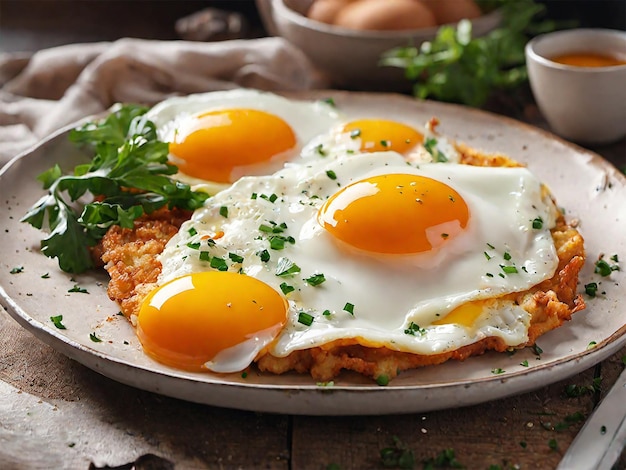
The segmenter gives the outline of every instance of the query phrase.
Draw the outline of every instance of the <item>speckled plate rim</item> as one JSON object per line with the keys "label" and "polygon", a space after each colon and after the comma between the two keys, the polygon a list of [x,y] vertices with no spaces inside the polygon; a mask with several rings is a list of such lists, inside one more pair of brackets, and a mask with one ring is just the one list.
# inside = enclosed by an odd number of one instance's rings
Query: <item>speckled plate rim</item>
{"label": "speckled plate rim", "polygon": [[[585,370],[613,354],[626,344],[626,294],[618,285],[625,280],[623,271],[614,273],[610,279],[599,279],[593,273],[593,262],[600,253],[618,254],[626,260],[626,241],[620,234],[626,233],[626,220],[619,212],[626,197],[626,178],[609,163],[597,155],[560,139],[544,131],[508,118],[461,106],[417,100],[401,95],[378,93],[359,93],[325,90],[305,93],[285,93],[295,99],[316,99],[333,98],[339,110],[351,116],[394,117],[421,125],[432,117],[440,118],[442,134],[488,152],[501,152],[527,164],[552,190],[570,218],[580,218],[589,256],[580,282],[600,281],[607,294],[588,301],[588,309],[577,314],[571,322],[541,338],[538,342],[545,352],[538,357],[528,348],[513,355],[489,353],[483,356],[403,373],[387,387],[379,387],[353,374],[343,374],[330,386],[320,386],[308,377],[292,374],[276,376],[250,371],[249,376],[185,373],[158,364],[144,356],[129,323],[116,314],[118,308],[107,299],[105,289],[107,278],[104,273],[90,273],[73,278],[59,271],[54,260],[47,259],[38,252],[39,233],[18,220],[43,192],[34,176],[58,161],[71,168],[81,154],[67,142],[68,127],[57,132],[13,160],[0,170],[0,292],[0,303],[19,324],[59,352],[114,380],[149,391],[204,404],[265,412],[312,415],[366,415],[417,412],[471,405],[537,389]],[[48,317],[63,313],[67,330],[56,329]],[[90,294],[67,294],[74,283],[87,288]],[[94,332],[105,341],[93,343],[88,336]],[[10,274],[11,268],[23,264],[23,273]],[[50,274],[49,279],[41,279],[44,271]],[[504,370],[499,375],[491,372],[498,369]]]}

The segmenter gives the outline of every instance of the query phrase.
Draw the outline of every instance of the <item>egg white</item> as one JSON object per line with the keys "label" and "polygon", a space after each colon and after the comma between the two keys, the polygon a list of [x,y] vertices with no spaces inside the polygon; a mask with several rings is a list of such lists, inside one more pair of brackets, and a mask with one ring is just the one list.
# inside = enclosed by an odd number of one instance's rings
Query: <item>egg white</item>
{"label": "egg white", "polygon": [[[558,260],[550,232],[558,212],[552,201],[543,194],[540,182],[525,168],[489,168],[445,163],[408,164],[402,156],[393,152],[349,156],[335,161],[320,161],[306,165],[292,164],[271,176],[245,177],[207,201],[169,242],[159,258],[163,266],[159,284],[186,274],[211,269],[190,246],[223,232],[208,249],[213,256],[229,259],[229,252],[244,257],[243,263],[229,262],[229,270],[256,277],[281,292],[281,283],[295,288],[287,296],[289,303],[288,321],[269,351],[276,356],[285,356],[293,351],[322,345],[338,339],[355,338],[363,344],[422,354],[434,354],[456,349],[489,336],[498,336],[511,346],[526,342],[530,315],[520,307],[498,298],[504,294],[523,291],[554,275]],[[446,183],[461,195],[469,207],[471,218],[464,232],[435,251],[412,256],[367,254],[348,249],[318,224],[317,214],[324,201],[346,184],[368,177],[388,173],[407,173],[427,176]],[[471,326],[456,324],[433,325],[460,304],[489,298],[482,313]],[[293,237],[294,243],[287,242],[282,250],[271,250],[267,234],[258,229],[262,224],[271,226],[285,224],[287,228],[280,235]],[[323,274],[326,281],[313,287],[306,279],[316,274]],[[278,276],[292,262],[301,270],[293,275]],[[302,311],[312,316],[314,321],[308,326],[298,321]],[[500,265],[515,264],[518,273],[504,274]],[[419,326],[420,335],[405,333],[411,322]],[[542,229],[532,229],[532,221],[539,216],[543,221]],[[265,263],[258,254],[266,250],[272,258]],[[337,179],[328,178],[329,169],[336,173]],[[219,370],[229,370],[229,365],[219,364]]]}

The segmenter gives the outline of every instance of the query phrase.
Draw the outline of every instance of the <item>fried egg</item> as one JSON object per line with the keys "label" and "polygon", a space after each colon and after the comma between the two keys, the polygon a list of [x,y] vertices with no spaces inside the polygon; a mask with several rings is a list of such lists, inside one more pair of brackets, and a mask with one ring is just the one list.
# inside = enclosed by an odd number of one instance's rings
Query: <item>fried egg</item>
{"label": "fried egg", "polygon": [[211,192],[224,188],[242,176],[270,174],[281,168],[285,162],[297,158],[303,146],[315,136],[326,132],[340,121],[340,116],[329,104],[322,101],[300,101],[288,99],[275,94],[248,89],[238,89],[226,91],[196,94],[168,99],[154,106],[147,114],[147,118],[156,124],[159,139],[169,143],[170,159],[179,169],[178,178],[187,183],[215,183],[210,187]]}
{"label": "fried egg", "polygon": [[373,152],[302,165],[290,164],[273,175],[242,178],[207,201],[169,242],[159,258],[163,267],[157,287],[143,304],[135,321],[146,352],[156,359],[177,367],[224,372],[240,371],[264,353],[283,358],[292,352],[340,341],[419,354],[435,354],[452,350],[495,335],[513,347],[526,342],[531,315],[507,298],[507,294],[523,291],[553,276],[559,262],[549,230],[555,223],[558,211],[535,176],[525,168],[474,167],[452,163],[409,164],[399,152]]}
{"label": "fried egg", "polygon": [[329,160],[361,153],[368,153],[392,151],[402,154],[407,161],[414,163],[439,162],[448,162],[459,163],[461,154],[456,150],[454,144],[436,131],[437,120],[429,120],[424,126],[417,126],[413,123],[402,122],[390,119],[384,119],[376,117],[362,117],[354,120],[345,120],[328,132],[316,136],[305,146],[302,152],[302,156],[305,161],[316,160],[322,158]]}

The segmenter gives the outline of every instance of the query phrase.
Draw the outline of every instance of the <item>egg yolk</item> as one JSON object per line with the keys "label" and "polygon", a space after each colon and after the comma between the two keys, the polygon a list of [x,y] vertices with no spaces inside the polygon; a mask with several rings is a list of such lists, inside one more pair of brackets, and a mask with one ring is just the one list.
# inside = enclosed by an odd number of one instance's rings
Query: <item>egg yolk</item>
{"label": "egg yolk", "polygon": [[462,197],[451,187],[439,181],[418,175],[402,174],[387,174],[372,177],[352,183],[331,196],[318,212],[318,222],[334,237],[356,248],[369,252],[385,254],[414,254],[430,251],[462,232],[469,220],[469,209]]}
{"label": "egg yolk", "polygon": [[220,352],[249,340],[254,340],[257,333],[274,328],[274,337],[286,322],[288,303],[282,296],[268,285],[252,277],[236,273],[215,271],[209,271],[186,275],[171,281],[153,290],[142,303],[137,322],[137,335],[146,353],[158,361],[176,368],[188,370],[202,370],[205,363],[211,360]]}
{"label": "egg yolk", "polygon": [[341,132],[348,134],[355,139],[359,138],[361,141],[360,151],[366,152],[395,151],[399,153],[404,154],[409,151],[418,144],[422,143],[424,139],[423,135],[411,127],[401,123],[389,120],[371,119],[363,119],[348,123],[342,127]]}
{"label": "egg yolk", "polygon": [[263,111],[251,109],[229,109],[209,112],[196,116],[177,131],[174,141],[169,144],[169,151],[175,158],[175,163],[183,173],[205,180],[224,183],[231,183],[238,178],[232,173],[237,169],[245,174],[247,167],[263,164],[281,156],[296,146],[297,139],[293,130],[283,119]]}

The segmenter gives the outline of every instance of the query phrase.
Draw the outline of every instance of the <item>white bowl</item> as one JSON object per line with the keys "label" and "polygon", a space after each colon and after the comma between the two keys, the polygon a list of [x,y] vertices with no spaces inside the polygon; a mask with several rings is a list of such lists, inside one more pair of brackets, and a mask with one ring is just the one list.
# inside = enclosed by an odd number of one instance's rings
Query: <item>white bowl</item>
{"label": "white bowl", "polygon": [[[410,84],[404,77],[404,71],[394,67],[380,67],[379,62],[383,53],[397,47],[413,45],[418,46],[425,41],[434,39],[439,27],[425,28],[400,31],[371,31],[355,30],[327,24],[309,19],[305,15],[313,0],[255,0],[267,31],[271,34],[284,37],[303,51],[317,68],[329,78],[332,85],[350,89],[396,90],[400,87],[410,88]],[[474,36],[479,36],[487,33],[499,25],[501,14],[495,11],[472,20]]]}
{"label": "white bowl", "polygon": [[602,67],[584,67],[565,65],[555,62],[549,59],[564,54],[593,53],[603,55],[610,54],[626,61],[626,32],[606,29],[574,29],[539,35],[527,44],[525,51],[530,84],[537,104],[544,117],[554,132],[565,138],[579,143],[598,144],[608,143],[618,140],[626,135],[626,65],[621,65]]}

